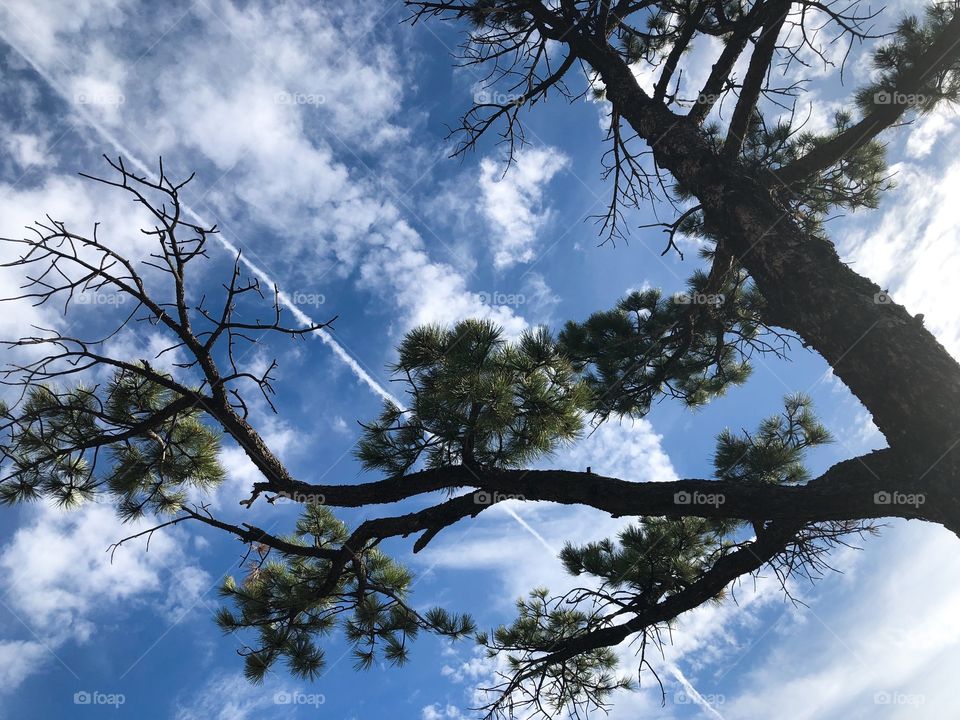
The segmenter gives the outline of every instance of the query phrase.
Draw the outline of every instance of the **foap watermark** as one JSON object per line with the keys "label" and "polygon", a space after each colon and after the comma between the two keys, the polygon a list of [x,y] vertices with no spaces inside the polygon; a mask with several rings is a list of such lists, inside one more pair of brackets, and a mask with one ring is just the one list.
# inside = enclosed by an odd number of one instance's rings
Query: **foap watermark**
{"label": "foap watermark", "polygon": [[883,705],[905,705],[918,706],[925,704],[925,695],[921,694],[915,694],[892,691],[883,691],[874,694],[874,704]]}
{"label": "foap watermark", "polygon": [[721,694],[699,694],[699,700],[685,690],[678,690],[674,695],[674,704],[700,704],[705,703],[711,706],[717,706],[725,703],[725,695]]}
{"label": "foap watermark", "polygon": [[74,302],[79,305],[108,306],[116,306],[124,304],[127,300],[127,296],[123,293],[118,292],[114,293],[107,293],[88,291],[79,293],[75,295]]}
{"label": "foap watermark", "polygon": [[487,89],[483,89],[474,93],[473,99],[475,104],[480,105],[498,105],[502,106],[519,105],[524,102],[524,94],[520,93],[508,93]]}
{"label": "foap watermark", "polygon": [[125,97],[122,93],[102,92],[93,91],[89,92],[77,93],[74,97],[75,101],[81,105],[108,106],[116,107],[125,104]]}
{"label": "foap watermark", "polygon": [[499,502],[509,500],[525,500],[524,496],[519,494],[508,494],[497,492],[490,493],[490,492],[481,490],[474,493],[474,503],[480,505],[490,505]]}
{"label": "foap watermark", "polygon": [[292,502],[307,505],[325,505],[325,495],[318,493],[306,493],[279,491],[273,499],[273,503]]}
{"label": "foap watermark", "polygon": [[907,493],[895,491],[881,491],[874,494],[873,500],[876,505],[905,505],[914,507],[918,507],[926,502],[924,493]]}
{"label": "foap watermark", "polygon": [[312,293],[297,291],[292,293],[291,298],[292,303],[299,306],[309,306],[318,307],[326,302],[325,294],[319,293]]}
{"label": "foap watermark", "polygon": [[722,94],[716,94],[700,93],[697,98],[696,103],[699,104],[707,104],[712,105],[719,101],[722,97]]}
{"label": "foap watermark", "polygon": [[319,106],[325,104],[326,100],[324,94],[295,92],[280,92],[275,95],[275,103],[282,105],[296,105]]}
{"label": "foap watermark", "polygon": [[483,291],[478,294],[481,303],[490,306],[503,306],[516,307],[525,304],[527,299],[523,293],[509,293],[498,291],[487,292]]}
{"label": "foap watermark", "polygon": [[702,305],[721,306],[725,301],[725,295],[721,293],[683,292],[673,294],[673,302],[677,304],[690,305]]}
{"label": "foap watermark", "polygon": [[708,505],[718,507],[725,503],[725,496],[721,493],[707,493],[696,491],[692,492],[686,491],[681,491],[674,494],[673,500],[676,505]]}
{"label": "foap watermark", "polygon": [[318,707],[325,703],[325,695],[317,693],[289,692],[280,691],[274,695],[273,700],[276,705],[304,705]]}
{"label": "foap watermark", "polygon": [[879,105],[900,105],[916,107],[927,103],[927,96],[917,93],[906,93],[895,91],[891,92],[887,91],[879,91],[874,94],[873,99],[874,104]]}
{"label": "foap watermark", "polygon": [[121,693],[108,693],[97,691],[84,691],[77,691],[72,698],[75,705],[86,705],[109,706],[118,708],[125,703],[125,695]]}

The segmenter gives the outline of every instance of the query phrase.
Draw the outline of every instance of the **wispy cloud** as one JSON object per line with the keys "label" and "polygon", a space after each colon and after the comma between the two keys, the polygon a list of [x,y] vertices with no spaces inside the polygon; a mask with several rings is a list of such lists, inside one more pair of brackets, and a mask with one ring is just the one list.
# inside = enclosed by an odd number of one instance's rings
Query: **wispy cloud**
{"label": "wispy cloud", "polygon": [[502,161],[496,158],[485,158],[480,165],[480,206],[490,225],[490,243],[494,265],[498,269],[505,269],[515,265],[532,261],[536,256],[536,241],[551,217],[546,198],[547,186],[556,175],[570,164],[570,159],[555,147],[525,148],[518,152],[513,163],[506,172]]}

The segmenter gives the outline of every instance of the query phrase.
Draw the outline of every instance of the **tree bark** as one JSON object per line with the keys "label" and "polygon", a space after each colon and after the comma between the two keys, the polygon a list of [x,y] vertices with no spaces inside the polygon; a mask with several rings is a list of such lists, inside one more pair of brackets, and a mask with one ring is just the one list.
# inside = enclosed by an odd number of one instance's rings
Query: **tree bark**
{"label": "tree bark", "polygon": [[911,477],[908,482],[925,486],[937,504],[944,504],[945,521],[956,532],[960,532],[960,500],[956,485],[960,437],[960,366],[926,328],[903,308],[882,295],[881,287],[845,266],[829,239],[804,232],[755,172],[717,154],[711,149],[698,125],[653,102],[638,85],[630,69],[612,47],[576,39],[577,51],[599,74],[616,109],[651,146],[658,165],[670,171],[680,185],[699,199],[708,228],[732,251],[751,276],[768,304],[767,321],[792,331],[823,356],[840,380],[860,399]]}

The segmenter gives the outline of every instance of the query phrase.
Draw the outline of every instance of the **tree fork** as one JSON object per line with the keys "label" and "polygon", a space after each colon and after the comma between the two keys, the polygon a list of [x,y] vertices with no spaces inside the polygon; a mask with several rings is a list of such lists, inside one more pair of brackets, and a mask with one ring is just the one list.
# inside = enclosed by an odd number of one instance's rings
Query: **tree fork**
{"label": "tree fork", "polygon": [[824,358],[844,384],[860,399],[891,446],[916,469],[915,482],[922,483],[934,464],[951,479],[928,487],[933,494],[957,509],[949,513],[951,530],[960,530],[960,499],[954,489],[958,466],[956,447],[960,439],[960,366],[927,329],[901,306],[891,302],[876,284],[844,265],[830,240],[804,232],[775,199],[771,189],[738,164],[714,153],[697,124],[652,101],[638,85],[629,67],[609,44],[581,37],[571,39],[580,55],[601,75],[608,98],[652,149],[657,164],[671,172],[681,186],[699,199],[709,229],[724,229],[718,235],[748,271],[768,304],[768,321],[795,332]]}

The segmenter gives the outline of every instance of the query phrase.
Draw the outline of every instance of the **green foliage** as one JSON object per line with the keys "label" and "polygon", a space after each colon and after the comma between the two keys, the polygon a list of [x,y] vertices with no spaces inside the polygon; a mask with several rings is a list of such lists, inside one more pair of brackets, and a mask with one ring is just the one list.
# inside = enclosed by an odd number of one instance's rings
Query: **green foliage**
{"label": "green foliage", "polygon": [[[878,207],[881,192],[892,187],[885,156],[885,145],[877,140],[871,140],[847,153],[833,166],[791,184],[789,188],[775,181],[771,187],[781,202],[791,210],[793,219],[809,233],[822,232],[824,218],[835,208],[857,209]],[[782,118],[772,125],[768,125],[765,116],[755,111],[746,129],[742,149],[742,163],[757,172],[759,177],[766,177],[767,173],[787,166],[834,139],[853,125],[851,113],[837,110],[833,116],[833,127],[827,133],[814,133],[795,126],[792,118]],[[678,231],[683,235],[717,240],[703,226],[701,213],[695,213],[685,220]],[[724,143],[725,131],[719,124],[711,123],[703,126],[707,139],[719,154]],[[691,195],[678,187],[679,195],[686,200]]]}
{"label": "green foliage", "polygon": [[119,369],[104,388],[77,387],[63,392],[44,385],[32,386],[17,409],[3,408],[3,456],[6,462],[0,486],[0,502],[11,503],[47,498],[66,508],[91,499],[104,488],[115,498],[120,516],[127,521],[148,512],[175,513],[185,500],[187,488],[210,489],[223,480],[223,471],[218,461],[219,435],[201,422],[198,408],[186,408],[172,414],[166,410],[181,399],[176,393],[139,375]]}
{"label": "green foliage", "polygon": [[622,37],[622,44],[626,57],[631,64],[644,62],[655,63],[668,47],[669,36],[680,25],[674,22],[682,17],[665,9],[648,16],[646,20],[645,32],[634,32],[626,27]]}
{"label": "green foliage", "polygon": [[830,434],[812,412],[810,398],[800,393],[785,397],[783,413],[766,418],[755,434],[744,432],[738,435],[727,428],[719,435],[713,461],[717,477],[724,480],[749,481],[782,484],[793,484],[808,480],[808,474],[802,460],[805,450],[831,441]]}
{"label": "green foliage", "polygon": [[[220,588],[220,595],[233,603],[235,609],[223,608],[217,613],[217,624],[226,632],[255,630],[258,644],[245,650],[245,674],[250,680],[258,683],[278,660],[284,660],[293,675],[311,681],[323,670],[326,656],[315,640],[340,628],[352,646],[357,668],[369,669],[379,654],[389,664],[403,664],[408,658],[409,644],[423,628],[457,639],[475,631],[470,617],[451,614],[438,607],[420,616],[404,602],[413,578],[410,572],[374,547],[348,559],[343,573],[333,572],[338,559],[331,557],[284,556],[272,560],[265,551],[249,566],[246,578],[241,581],[229,576]],[[294,545],[321,550],[339,550],[349,537],[347,527],[322,505],[307,505],[292,537],[285,539]]]}
{"label": "green foliage", "polygon": [[[566,640],[577,637],[594,625],[596,618],[560,600],[551,600],[547,589],[539,588],[530,592],[529,599],[517,600],[518,617],[511,625],[498,627],[491,636],[486,633],[478,633],[478,642],[487,647],[490,658],[504,652],[512,672],[522,674],[528,671],[530,661],[537,655],[550,653]],[[568,659],[541,667],[543,681],[539,687],[539,703],[553,711],[558,711],[568,705],[582,702],[585,695],[598,705],[617,689],[629,689],[634,686],[628,678],[618,677],[615,673],[617,662],[614,652],[606,647],[581,652]]]}
{"label": "green foliage", "polygon": [[956,61],[951,65],[935,73],[926,73],[919,87],[905,97],[898,97],[898,87],[902,88],[901,77],[915,67],[922,54],[930,47],[957,13],[957,5],[952,2],[935,2],[925,8],[923,22],[915,16],[905,17],[897,27],[890,41],[882,45],[874,52],[873,59],[876,75],[875,80],[857,92],[856,101],[862,112],[869,113],[879,106],[904,103],[921,112],[929,112],[941,101],[957,102],[960,98],[960,61]]}
{"label": "green foliage", "polygon": [[568,543],[562,551],[560,557],[567,571],[573,575],[587,574],[603,579],[605,587],[618,590],[625,588],[637,596],[635,602],[638,607],[654,604],[663,597],[684,589],[697,580],[710,566],[716,554],[726,549],[724,537],[737,523],[696,517],[675,519],[651,517],[639,525],[629,525],[619,533],[617,542],[607,539],[581,546]]}
{"label": "green foliage", "polygon": [[647,413],[655,399],[664,394],[681,399],[690,407],[696,407],[725,392],[727,386],[744,383],[751,371],[741,351],[759,335],[758,311],[762,301],[752,288],[744,288],[745,278],[741,273],[714,293],[708,290],[708,276],[698,271],[689,281],[686,293],[666,298],[656,289],[633,292],[608,311],[594,313],[583,323],[568,322],[559,337],[559,345],[582,373],[591,392],[591,410],[603,419],[611,414],[641,416]]}
{"label": "green foliage", "polygon": [[[550,694],[551,702],[581,702],[588,697],[597,705],[617,686],[614,656],[604,648],[552,665],[535,662],[563,648],[566,643],[607,626],[626,611],[636,614],[693,585],[736,545],[735,535],[745,524],[735,520],[689,517],[675,518],[651,517],[625,527],[617,537],[579,546],[568,543],[559,556],[566,570],[574,576],[591,576],[601,581],[596,589],[581,589],[569,596],[548,599],[548,590],[538,588],[518,604],[518,617],[511,625],[498,627],[491,636],[480,634],[477,639],[493,654],[507,652],[514,672]],[[805,449],[830,441],[828,433],[813,415],[809,399],[801,395],[786,396],[783,413],[763,420],[755,433],[736,436],[726,430],[718,436],[715,462],[719,480],[795,483],[807,477],[802,462]]]}
{"label": "green foliage", "polygon": [[[872,140],[845,154],[836,164],[791,186],[789,192],[783,192],[781,199],[793,209],[795,218],[809,233],[821,231],[823,218],[833,209],[839,207],[854,210],[861,207],[874,208],[878,206],[880,193],[890,187],[884,144],[876,140]],[[790,122],[783,120],[772,127],[767,126],[759,114],[755,114],[744,138],[743,156],[746,164],[757,169],[775,170],[788,165],[834,139],[853,125],[852,116],[847,111],[838,111],[834,114],[832,131],[822,134],[798,130]]]}
{"label": "green foliage", "polygon": [[475,0],[471,3],[465,3],[460,15],[466,17],[473,27],[479,30],[486,29],[517,31],[522,31],[532,26],[532,19],[521,9],[517,9],[517,3],[500,0]]}
{"label": "green foliage", "polygon": [[[98,431],[94,415],[98,403],[95,395],[83,386],[60,396],[45,386],[37,386],[30,389],[22,403],[21,414],[26,420],[17,430],[10,443],[4,443],[3,452],[7,464],[0,486],[0,502],[7,504],[35,500],[41,497],[49,497],[62,507],[74,507],[93,496],[97,484],[92,475],[88,460],[83,454],[69,451],[74,439],[89,437]],[[12,411],[5,407],[2,415],[8,428],[14,417]]]}
{"label": "green foliage", "polygon": [[467,320],[448,330],[432,325],[410,331],[399,347],[399,359],[393,368],[406,384],[411,405],[406,412],[387,402],[378,421],[366,426],[357,454],[365,468],[382,470],[393,476],[403,474],[422,458],[428,467],[475,463],[491,467],[516,467],[528,463],[578,436],[583,425],[580,411],[587,402],[586,390],[545,329],[526,333],[515,343],[506,342],[501,330],[488,321]]}
{"label": "green foliage", "polygon": [[[621,48],[625,58],[630,64],[643,63],[658,67],[673,48],[674,44],[692,17],[699,18],[701,28],[712,27],[712,33],[717,34],[718,19],[723,18],[725,23],[742,21],[752,6],[730,1],[712,2],[705,8],[700,0],[674,0],[643,7],[640,11],[641,18],[630,17],[630,21],[616,24],[613,33]],[[689,52],[692,46],[687,46],[683,52]]]}

